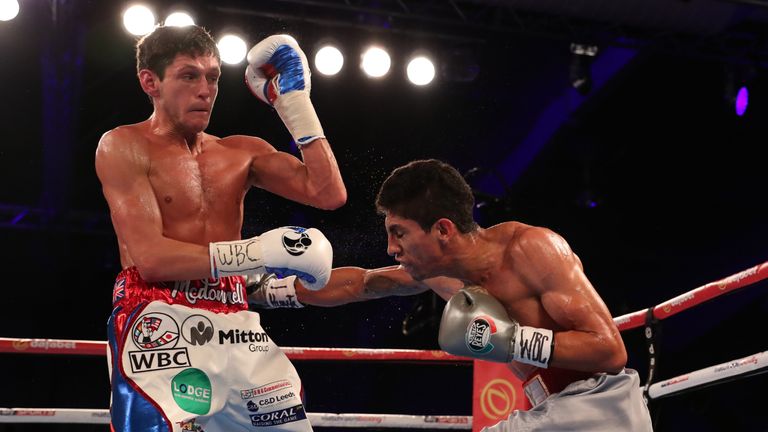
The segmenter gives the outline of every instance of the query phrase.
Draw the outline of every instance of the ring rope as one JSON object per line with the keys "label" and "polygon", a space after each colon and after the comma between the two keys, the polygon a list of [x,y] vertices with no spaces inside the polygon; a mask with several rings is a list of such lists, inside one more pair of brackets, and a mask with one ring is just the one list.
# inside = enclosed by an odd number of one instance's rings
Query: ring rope
{"label": "ring rope", "polygon": [[691,372],[653,384],[648,390],[648,395],[653,399],[657,399],[689,390],[696,389],[721,382],[768,372],[768,351],[764,351],[743,358],[726,362]]}
{"label": "ring rope", "polygon": [[[471,358],[452,355],[439,350],[384,349],[337,348],[281,347],[282,351],[292,360],[346,360],[365,361],[370,360],[383,361],[416,361],[462,363],[471,364]],[[53,339],[0,338],[0,353],[72,355],[106,356],[107,343],[99,341]]]}
{"label": "ring rope", "polygon": [[[676,314],[722,295],[742,288],[768,278],[768,261],[714,282],[709,283],[668,300],[653,307],[653,317],[660,320]],[[614,318],[615,325],[622,331],[644,326],[646,322],[647,308]]]}
{"label": "ring rope", "polygon": [[[469,430],[472,426],[472,416],[456,416],[375,414],[306,413],[313,427],[347,427],[351,428],[360,427],[424,429],[450,429]],[[71,409],[49,408],[0,408],[0,423],[54,423],[77,424],[110,424],[110,419],[109,409]]]}
{"label": "ring rope", "polygon": [[[717,281],[707,284],[659,304],[653,307],[617,317],[613,320],[622,331],[646,325],[649,319],[663,319],[720,296],[768,278],[768,261]],[[768,350],[739,359],[698,370],[648,386],[648,396],[653,400],[724,381],[768,372]],[[306,413],[312,424],[319,427],[358,427],[373,426],[381,428],[451,429],[471,429],[472,416],[422,416],[387,414],[348,414]],[[371,360],[448,362],[472,364],[472,359],[448,354],[441,351],[425,350],[286,347],[282,349],[291,360]],[[100,409],[0,408],[0,423],[109,423],[109,411]],[[94,341],[50,339],[0,338],[0,353],[59,354],[105,356],[106,352],[106,342]]]}

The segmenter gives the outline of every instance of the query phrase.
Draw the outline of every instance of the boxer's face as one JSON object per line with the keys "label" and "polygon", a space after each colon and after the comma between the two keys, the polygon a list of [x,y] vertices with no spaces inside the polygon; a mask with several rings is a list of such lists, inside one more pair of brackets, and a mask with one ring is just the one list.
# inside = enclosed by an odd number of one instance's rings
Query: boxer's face
{"label": "boxer's face", "polygon": [[162,109],[174,126],[184,132],[202,132],[208,125],[214,103],[218,93],[218,81],[221,74],[220,64],[214,55],[192,57],[179,53],[171,64],[167,66],[163,80],[157,84],[157,96],[155,96],[155,109]]}
{"label": "boxer's face", "polygon": [[389,255],[394,257],[415,280],[421,280],[439,275],[439,259],[442,254],[440,245],[433,231],[425,232],[418,223],[413,220],[401,217],[387,212],[385,219],[385,227],[387,232],[388,242],[387,251]]}

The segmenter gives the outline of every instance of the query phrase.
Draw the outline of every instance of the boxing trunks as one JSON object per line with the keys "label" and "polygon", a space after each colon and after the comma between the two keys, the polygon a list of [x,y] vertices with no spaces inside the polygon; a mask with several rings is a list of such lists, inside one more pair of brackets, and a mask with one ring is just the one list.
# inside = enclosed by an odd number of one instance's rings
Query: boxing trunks
{"label": "boxing trunks", "polygon": [[484,432],[508,432],[558,431],[613,432],[617,431],[640,432],[652,431],[651,419],[640,388],[640,382],[637,372],[631,369],[627,369],[615,375],[602,373],[593,375],[586,379],[574,381],[558,392],[553,392],[527,411],[516,410],[508,418],[491,427],[483,428]]}
{"label": "boxing trunks", "polygon": [[113,311],[108,323],[108,356],[112,389],[111,412],[111,429],[117,432],[157,432],[312,431],[300,397],[301,385],[297,372],[284,354],[271,340],[260,325],[259,315],[248,310],[243,278],[238,276],[219,279],[149,283],[142,280],[136,268],[127,268],[118,275],[113,292]]}

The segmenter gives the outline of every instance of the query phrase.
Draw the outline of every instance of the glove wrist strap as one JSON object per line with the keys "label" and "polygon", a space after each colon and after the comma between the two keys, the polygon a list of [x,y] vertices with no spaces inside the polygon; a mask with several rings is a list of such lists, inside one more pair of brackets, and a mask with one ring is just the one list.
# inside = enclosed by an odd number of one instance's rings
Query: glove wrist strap
{"label": "glove wrist strap", "polygon": [[554,348],[554,334],[552,330],[525,326],[518,326],[513,343],[514,360],[543,368],[548,368]]}
{"label": "glove wrist strap", "polygon": [[307,91],[292,91],[281,95],[274,102],[274,106],[284,124],[292,136],[297,145],[301,146],[320,138],[325,138],[323,130],[318,117],[312,104]]}
{"label": "glove wrist strap", "polygon": [[249,239],[232,241],[215,242],[209,243],[209,251],[211,275],[214,279],[225,276],[254,274],[266,272],[264,264],[263,254],[258,236]]}
{"label": "glove wrist strap", "polygon": [[269,308],[302,308],[305,306],[299,302],[295,287],[296,276],[291,276],[281,279],[270,279],[264,287],[265,291],[265,299],[266,303]]}

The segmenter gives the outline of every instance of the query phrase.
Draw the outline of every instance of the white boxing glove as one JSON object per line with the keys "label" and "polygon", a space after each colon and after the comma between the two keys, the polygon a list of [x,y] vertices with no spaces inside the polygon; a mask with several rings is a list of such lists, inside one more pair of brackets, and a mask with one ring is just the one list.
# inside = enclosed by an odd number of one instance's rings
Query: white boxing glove
{"label": "white boxing glove", "polygon": [[333,255],[332,247],[329,241],[318,229],[287,226],[271,230],[257,237],[243,240],[215,242],[209,244],[209,250],[212,278],[218,278],[222,276],[273,273],[280,279],[292,275],[302,280],[302,285],[310,290],[319,290],[327,284],[331,274]]}
{"label": "white boxing glove", "polygon": [[307,59],[294,38],[288,35],[274,35],[266,38],[253,47],[247,54],[248,65],[245,72],[245,81],[252,93],[260,99],[275,108],[297,145],[304,145],[316,139],[325,137],[317,115],[309,97],[311,88],[310,73]]}

